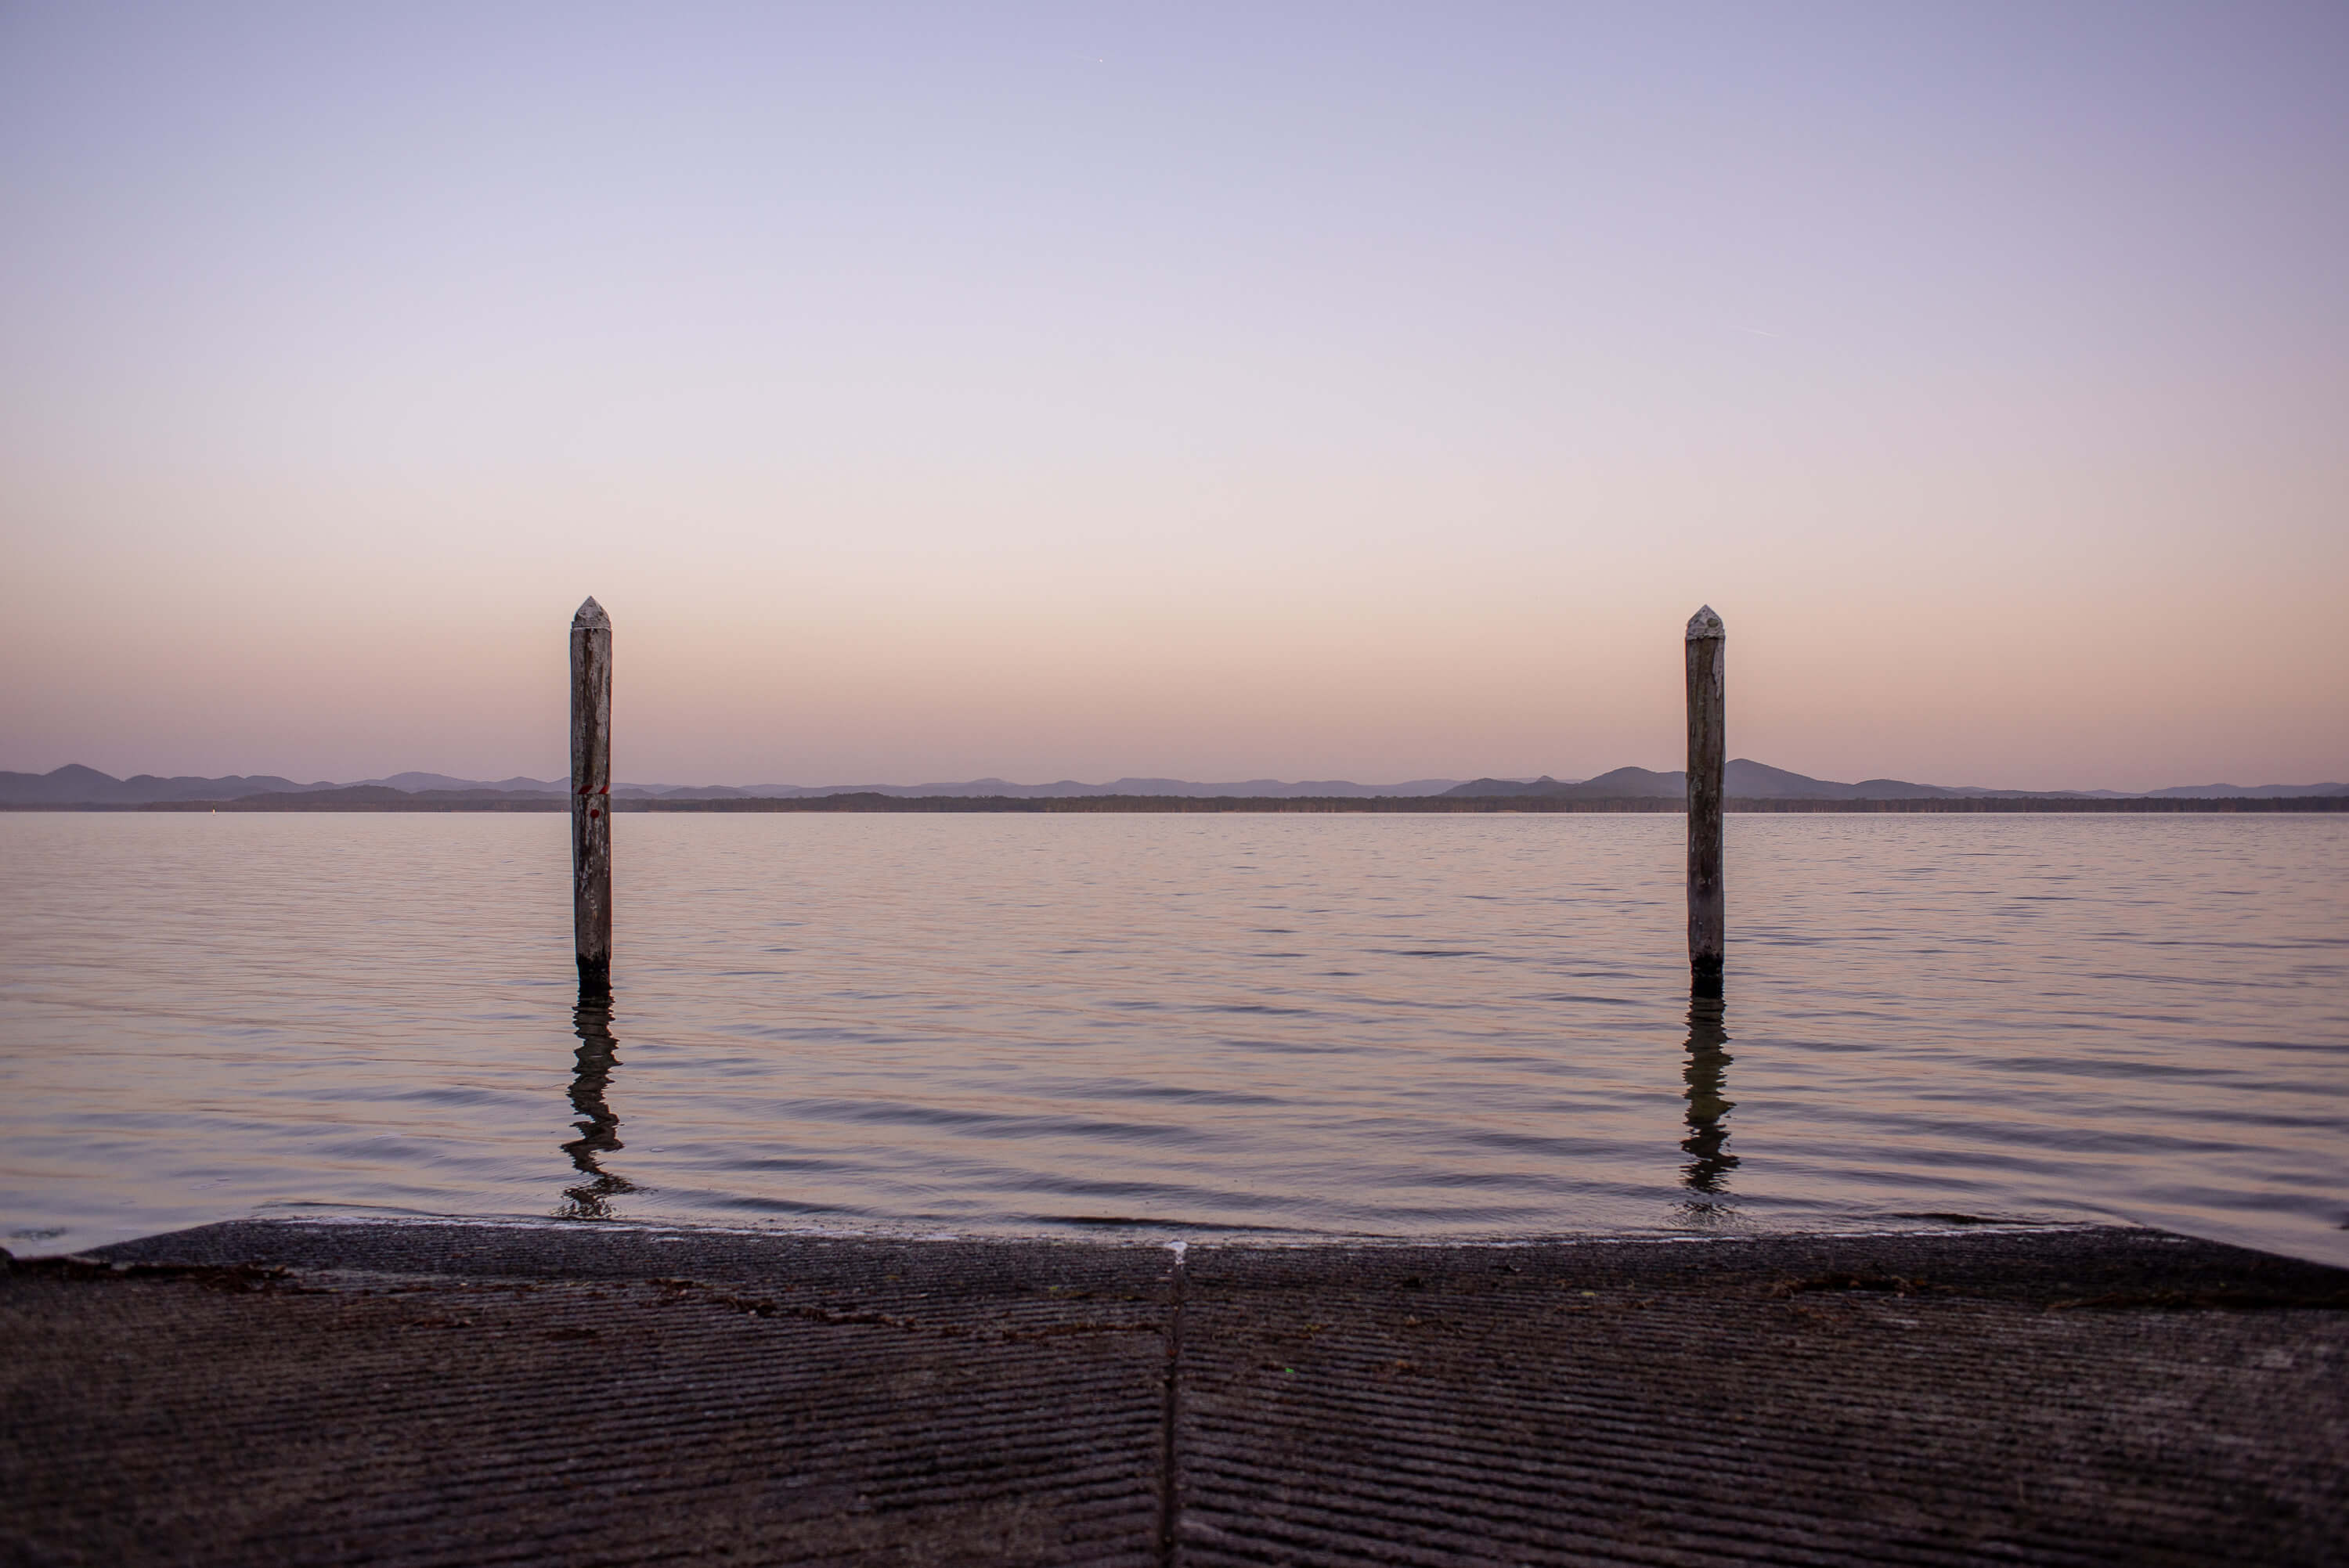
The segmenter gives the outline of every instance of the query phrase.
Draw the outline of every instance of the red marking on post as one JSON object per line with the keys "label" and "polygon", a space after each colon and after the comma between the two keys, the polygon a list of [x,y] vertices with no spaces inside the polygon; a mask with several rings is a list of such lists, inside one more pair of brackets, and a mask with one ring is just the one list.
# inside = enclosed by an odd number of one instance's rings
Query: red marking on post
{"label": "red marking on post", "polygon": [[598,818],[601,812],[598,810],[591,809],[589,815],[592,820]]}

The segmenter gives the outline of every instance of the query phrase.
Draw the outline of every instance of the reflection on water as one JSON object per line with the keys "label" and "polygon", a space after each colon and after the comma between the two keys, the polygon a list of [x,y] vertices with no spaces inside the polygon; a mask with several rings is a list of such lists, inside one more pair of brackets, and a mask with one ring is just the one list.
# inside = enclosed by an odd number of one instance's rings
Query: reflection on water
{"label": "reflection on water", "polygon": [[[1434,1238],[1706,1227],[1837,1227],[1913,1212],[2079,1220],[2122,1215],[2349,1264],[2349,816],[1733,815],[1727,828],[1739,887],[1734,1042],[1717,1008],[1690,1007],[1682,822],[1659,815],[664,813],[631,816],[617,939],[627,977],[616,1008],[576,1014],[568,823],[561,813],[0,813],[0,1246],[61,1251],[257,1212],[602,1215],[623,1221],[1022,1233],[1104,1213],[1202,1230]],[[631,1036],[626,1078],[616,1077],[618,1012]]]}
{"label": "reflection on water", "polygon": [[560,1146],[586,1181],[564,1190],[564,1202],[556,1217],[589,1220],[610,1219],[609,1199],[637,1191],[626,1178],[602,1170],[597,1158],[624,1148],[617,1135],[618,1119],[607,1103],[606,1091],[612,1073],[617,1064],[616,1041],[611,1032],[611,1005],[608,997],[592,997],[584,992],[574,1012],[574,1031],[580,1040],[569,1099],[574,1112],[584,1119],[574,1124],[581,1136]]}
{"label": "reflection on water", "polygon": [[1724,1097],[1726,1069],[1734,1058],[1724,1048],[1727,1040],[1724,1001],[1719,996],[1692,995],[1684,1073],[1687,1124],[1691,1135],[1680,1146],[1692,1159],[1683,1168],[1684,1185],[1701,1194],[1724,1194],[1726,1174],[1739,1165],[1739,1158],[1726,1151],[1728,1130],[1723,1123],[1734,1103]]}

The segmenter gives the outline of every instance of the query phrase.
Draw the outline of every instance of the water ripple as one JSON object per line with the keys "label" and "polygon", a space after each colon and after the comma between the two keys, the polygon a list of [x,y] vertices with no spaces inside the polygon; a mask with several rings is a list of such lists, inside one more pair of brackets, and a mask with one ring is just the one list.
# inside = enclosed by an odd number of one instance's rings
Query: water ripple
{"label": "water ripple", "polygon": [[1731,986],[1723,1003],[1693,1006],[1686,992],[1676,817],[634,817],[617,826],[619,992],[608,1011],[573,1008],[564,825],[559,817],[0,815],[12,891],[0,914],[0,1232],[8,1245],[67,1246],[248,1212],[526,1214],[989,1232],[1058,1227],[1411,1236],[1838,1224],[1867,1218],[2135,1218],[2349,1264],[2349,823],[2327,818],[1733,817]]}

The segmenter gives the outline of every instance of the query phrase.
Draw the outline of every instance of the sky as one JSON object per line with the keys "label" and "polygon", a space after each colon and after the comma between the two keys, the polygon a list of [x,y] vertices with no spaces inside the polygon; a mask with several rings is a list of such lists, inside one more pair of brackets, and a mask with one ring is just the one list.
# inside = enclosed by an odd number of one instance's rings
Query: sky
{"label": "sky", "polygon": [[413,768],[481,779],[564,770],[566,624],[589,593],[616,623],[616,771],[664,783],[1528,776],[1681,764],[1681,627],[1705,603],[1728,624],[1731,752],[1819,777],[2066,789],[2349,779],[2349,669],[2337,603],[2349,567],[2349,8],[2337,4],[797,5],[18,4],[0,16],[0,768],[360,779]]}

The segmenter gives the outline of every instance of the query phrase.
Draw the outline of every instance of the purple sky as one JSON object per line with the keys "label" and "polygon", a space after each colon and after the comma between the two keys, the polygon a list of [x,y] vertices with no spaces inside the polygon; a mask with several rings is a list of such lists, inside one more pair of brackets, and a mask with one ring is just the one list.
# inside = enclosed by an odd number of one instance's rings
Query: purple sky
{"label": "purple sky", "polygon": [[13,5],[0,15],[0,768],[360,777],[409,767],[483,777],[564,767],[563,631],[589,592],[616,619],[619,771],[678,782],[1572,774],[1678,762],[1680,625],[1704,601],[1730,624],[1733,751],[1810,773],[2063,788],[2349,778],[2349,668],[2335,607],[2349,553],[2349,5],[910,6]]}

